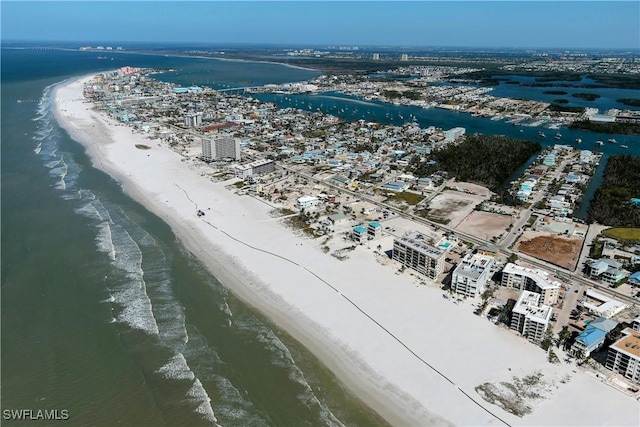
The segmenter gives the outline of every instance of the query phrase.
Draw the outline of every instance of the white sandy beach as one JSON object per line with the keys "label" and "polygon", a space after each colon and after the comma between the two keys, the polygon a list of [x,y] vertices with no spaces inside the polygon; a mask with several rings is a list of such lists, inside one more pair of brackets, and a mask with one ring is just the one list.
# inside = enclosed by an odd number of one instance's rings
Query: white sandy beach
{"label": "white sandy beach", "polygon": [[[393,425],[564,425],[640,425],[640,405],[637,401],[569,365],[552,365],[547,362],[545,352],[515,334],[474,315],[470,303],[457,305],[442,298],[442,291],[433,286],[418,286],[409,275],[395,275],[396,269],[376,263],[370,251],[356,249],[345,262],[321,252],[318,242],[299,237],[269,216],[270,207],[248,196],[238,196],[224,188],[225,184],[212,182],[187,165],[178,153],[90,110],[91,104],[83,102],[82,89],[89,76],[58,86],[55,93],[56,116],[72,137],[84,145],[95,167],[107,172],[121,184],[125,192],[166,221],[183,244],[232,292],[262,312],[303,344],[334,372],[346,386]],[[532,401],[532,413],[521,418],[483,400],[474,388],[485,382],[509,381],[513,375],[520,377],[541,371],[549,385],[543,399]],[[207,213],[202,219],[196,216],[196,207]],[[144,144],[153,148],[146,150],[136,149],[135,144]]]}

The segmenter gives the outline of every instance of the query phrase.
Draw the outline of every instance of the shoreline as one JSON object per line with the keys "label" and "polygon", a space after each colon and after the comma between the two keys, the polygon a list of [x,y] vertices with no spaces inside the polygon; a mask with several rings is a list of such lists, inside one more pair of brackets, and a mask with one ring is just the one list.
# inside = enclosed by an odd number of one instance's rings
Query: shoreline
{"label": "shoreline", "polygon": [[[106,172],[119,182],[126,193],[169,224],[179,240],[226,287],[242,300],[258,310],[307,348],[336,375],[339,380],[368,406],[393,425],[473,424],[479,425],[615,423],[635,425],[639,418],[626,415],[612,418],[604,414],[594,415],[595,403],[602,398],[613,407],[630,409],[632,404],[601,383],[579,373],[552,398],[537,403],[531,415],[519,418],[483,400],[473,389],[482,382],[509,379],[513,373],[526,374],[537,369],[553,375],[568,375],[571,368],[548,365],[544,353],[516,335],[479,320],[467,305],[457,306],[441,299],[439,287],[419,287],[407,275],[397,276],[394,269],[379,265],[366,252],[354,251],[353,258],[343,262],[321,253],[316,242],[298,237],[277,221],[267,221],[269,208],[248,196],[239,197],[224,188],[225,183],[214,183],[201,176],[177,153],[89,109],[92,104],[82,103],[82,84],[89,76],[62,81],[54,90],[56,120],[86,149],[94,167]],[[577,415],[566,409],[590,398],[594,405]],[[592,397],[571,392],[576,387],[596,387]],[[195,209],[211,207],[204,219],[196,218]],[[150,145],[152,150],[138,150],[135,143]],[[449,325],[450,333],[445,332],[436,325]],[[473,354],[473,362],[469,363],[468,353]]]}

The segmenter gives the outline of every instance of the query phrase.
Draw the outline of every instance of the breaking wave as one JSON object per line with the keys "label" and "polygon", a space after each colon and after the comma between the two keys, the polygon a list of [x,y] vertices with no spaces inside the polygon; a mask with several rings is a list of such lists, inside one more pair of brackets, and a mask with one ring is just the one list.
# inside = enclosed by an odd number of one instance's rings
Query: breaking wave
{"label": "breaking wave", "polygon": [[72,154],[64,149],[63,133],[57,125],[53,112],[52,86],[46,87],[33,120],[38,123],[32,139],[37,143],[33,151],[41,159],[43,166],[49,170],[51,185],[62,199],[75,201],[74,212],[88,219],[95,230],[96,249],[107,257],[111,268],[104,282],[110,297],[99,302],[112,305],[112,316],[106,322],[124,326],[134,331],[139,331],[156,340],[162,347],[173,350],[175,354],[155,373],[167,380],[186,380],[194,382],[185,396],[185,404],[193,406],[192,410],[205,420],[215,425],[216,420],[209,396],[200,381],[189,367],[185,358],[178,350],[188,342],[184,309],[173,293],[171,285],[170,262],[153,237],[127,216],[120,206],[101,199],[90,190],[79,186],[79,178],[82,168],[75,160]]}

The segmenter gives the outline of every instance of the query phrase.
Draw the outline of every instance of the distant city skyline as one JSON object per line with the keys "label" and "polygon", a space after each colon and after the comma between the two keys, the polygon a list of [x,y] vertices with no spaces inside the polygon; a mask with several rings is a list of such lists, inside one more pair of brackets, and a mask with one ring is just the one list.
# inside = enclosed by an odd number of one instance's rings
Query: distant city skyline
{"label": "distant city skyline", "polygon": [[92,2],[32,2],[2,1],[2,40],[69,42],[136,42],[220,44],[342,45],[428,47],[428,46],[494,48],[640,49],[640,1],[595,2],[566,1],[562,2],[543,1],[513,2],[508,1],[390,2],[259,1],[219,2],[206,1],[184,2]]}

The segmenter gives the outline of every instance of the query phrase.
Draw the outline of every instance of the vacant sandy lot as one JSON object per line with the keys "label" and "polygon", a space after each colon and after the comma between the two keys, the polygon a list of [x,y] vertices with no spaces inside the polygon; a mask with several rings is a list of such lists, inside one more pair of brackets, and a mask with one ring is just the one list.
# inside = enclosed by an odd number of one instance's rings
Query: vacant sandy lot
{"label": "vacant sandy lot", "polygon": [[565,268],[574,269],[578,259],[582,245],[582,239],[576,238],[570,238],[551,233],[528,231],[523,234],[518,243],[517,249],[527,254]]}
{"label": "vacant sandy lot", "polygon": [[466,182],[455,182],[450,186],[454,187],[466,189],[469,193],[477,195],[484,196],[488,198],[491,197],[492,193],[489,189],[480,185]]}
{"label": "vacant sandy lot", "polygon": [[473,211],[456,227],[459,231],[471,234],[480,238],[483,238],[488,240],[505,232],[507,227],[512,223],[512,216],[503,215],[480,211]]}
{"label": "vacant sandy lot", "polygon": [[430,202],[428,207],[430,211],[427,218],[454,227],[458,226],[463,219],[473,210],[476,205],[485,200],[485,197],[448,190],[437,196]]}

